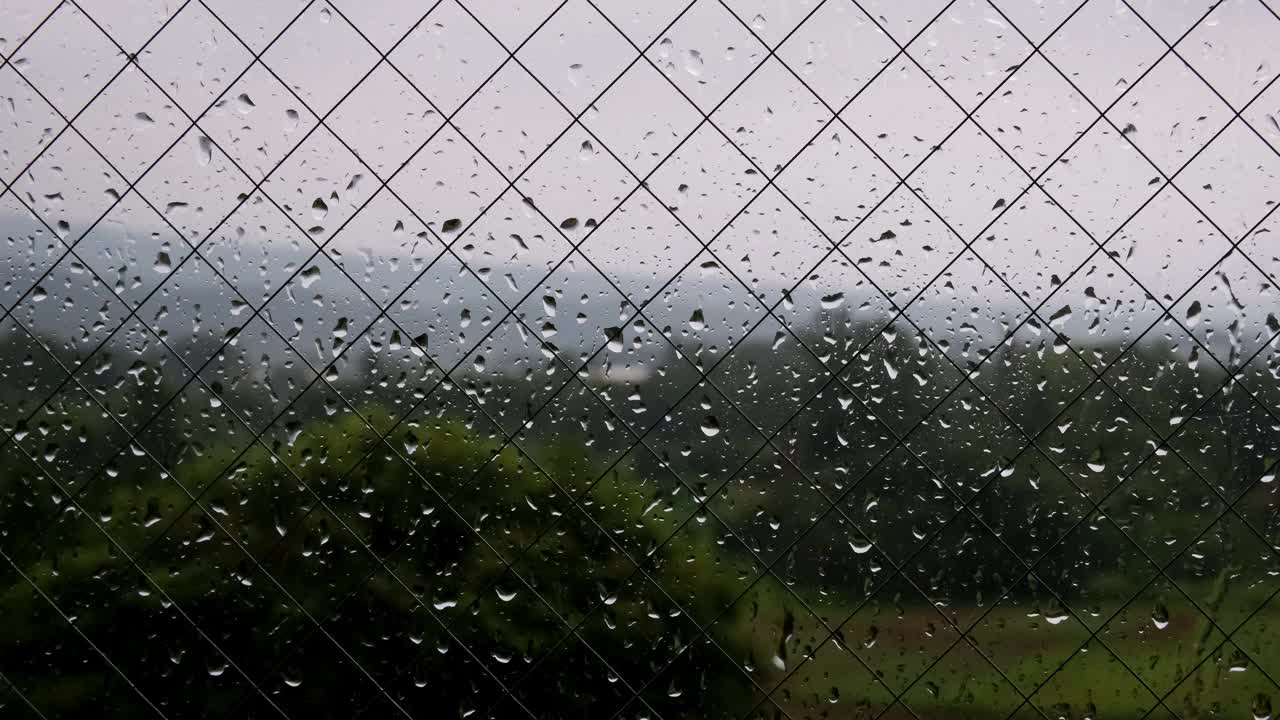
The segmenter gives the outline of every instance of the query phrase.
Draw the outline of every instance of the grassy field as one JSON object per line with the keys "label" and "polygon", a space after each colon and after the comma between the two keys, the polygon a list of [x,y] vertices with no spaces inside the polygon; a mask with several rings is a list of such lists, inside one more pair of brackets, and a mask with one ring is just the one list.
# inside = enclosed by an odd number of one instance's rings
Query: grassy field
{"label": "grassy field", "polygon": [[[822,642],[829,635],[824,625],[776,587],[753,593],[754,618],[740,618],[719,633],[750,633],[753,650],[749,675],[769,693],[774,705],[763,704],[764,717],[783,709],[793,718],[941,718],[945,719],[1062,718],[1265,718],[1279,695],[1266,674],[1280,668],[1280,633],[1274,632],[1280,607],[1269,605],[1238,630],[1234,626],[1258,605],[1230,595],[1214,613],[1233,635],[1232,642],[1189,603],[1170,605],[1141,596],[1114,617],[1043,610],[1032,602],[1007,599],[992,609],[972,607],[938,609],[925,604],[868,603],[838,630],[841,640]],[[1201,605],[1208,588],[1184,587]],[[791,629],[784,659],[781,650],[785,629]],[[853,607],[831,615],[849,615]]]}

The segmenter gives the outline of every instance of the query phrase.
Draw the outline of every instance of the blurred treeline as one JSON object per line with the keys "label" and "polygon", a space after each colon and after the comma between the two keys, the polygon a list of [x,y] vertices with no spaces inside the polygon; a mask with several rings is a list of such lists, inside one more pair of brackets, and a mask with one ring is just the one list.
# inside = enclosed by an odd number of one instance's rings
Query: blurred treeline
{"label": "blurred treeline", "polygon": [[[1067,602],[1092,609],[1119,600],[1116,579],[1144,564],[1125,533],[1159,562],[1175,560],[1230,500],[1246,521],[1274,547],[1278,528],[1273,479],[1280,429],[1244,387],[1277,409],[1280,390],[1266,352],[1230,386],[1221,367],[1159,326],[1108,372],[1109,389],[1095,377],[1125,344],[1077,345],[1085,359],[1063,348],[1052,329],[936,346],[900,321],[888,329],[838,306],[795,322],[796,339],[767,324],[721,362],[728,345],[699,336],[716,317],[672,329],[636,323],[608,330],[609,347],[572,377],[590,353],[526,336],[524,354],[480,346],[447,379],[429,359],[442,351],[379,324],[348,349],[345,330],[297,354],[256,319],[231,339],[197,331],[161,345],[135,321],[91,357],[83,337],[32,337],[8,320],[0,336],[0,416],[6,433],[0,514],[3,584],[0,671],[50,718],[134,718],[149,712],[122,674],[169,717],[271,717],[273,702],[290,717],[391,717],[388,696],[419,717],[519,714],[501,699],[503,683],[529,708],[550,717],[609,717],[682,649],[682,660],[643,694],[662,717],[739,717],[758,701],[748,678],[772,678],[823,638],[797,632],[761,602],[801,609],[783,593],[758,587],[733,604],[767,565],[800,596],[828,599],[819,615],[832,626],[902,564],[925,594],[954,608],[985,608],[1003,594],[1034,593],[1020,579],[1029,561]],[[1226,570],[1217,552],[1174,564],[1174,578],[1210,592]],[[1247,527],[1222,524],[1205,536],[1243,544]],[[719,618],[711,633],[724,652],[698,640],[698,629]],[[988,353],[975,381],[949,392]],[[6,696],[5,709],[20,718],[23,704]],[[65,385],[63,368],[81,368]]]}

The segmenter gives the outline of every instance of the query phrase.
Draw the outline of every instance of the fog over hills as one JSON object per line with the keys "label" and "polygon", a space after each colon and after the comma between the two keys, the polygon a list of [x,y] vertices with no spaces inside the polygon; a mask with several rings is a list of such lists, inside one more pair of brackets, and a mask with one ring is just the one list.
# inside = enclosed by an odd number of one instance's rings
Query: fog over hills
{"label": "fog over hills", "polygon": [[[365,341],[406,333],[428,344],[441,362],[452,364],[514,306],[526,323],[504,322],[481,345],[489,373],[540,361],[540,338],[554,345],[563,357],[583,360],[611,338],[620,343],[637,304],[650,301],[643,314],[686,355],[717,355],[752,329],[775,302],[777,316],[793,328],[822,328],[838,324],[881,327],[896,311],[866,276],[903,304],[962,247],[934,222],[887,202],[888,211],[864,224],[843,246],[866,277],[836,253],[802,280],[802,272],[825,253],[825,240],[799,226],[753,228],[751,224],[778,220],[746,213],[711,246],[715,256],[653,221],[664,210],[650,206],[620,212],[582,244],[582,252],[555,266],[571,246],[553,233],[513,233],[536,217],[517,203],[495,223],[485,217],[452,247],[475,272],[471,274],[426,231],[412,232],[406,215],[373,203],[326,246],[326,256],[312,257],[315,246],[264,202],[250,202],[200,247],[206,261],[187,257],[190,248],[162,225],[131,225],[117,218],[144,217],[150,210],[130,196],[75,247],[108,288],[68,257],[29,293],[14,314],[38,334],[95,339],[78,347],[93,347],[127,317],[127,305],[139,304],[138,319],[165,333],[171,345],[221,340],[250,317],[255,306],[272,297],[262,316],[318,364],[375,320],[379,309],[350,282],[352,278],[400,327],[380,318]],[[1159,307],[1115,264],[1098,252],[1070,280],[1071,268],[1089,256],[1082,240],[1027,248],[1026,236],[1040,229],[1035,206],[1026,200],[974,247],[1034,306],[1054,287],[1057,292],[1015,337],[1015,343],[1051,344],[1060,332],[1079,350],[1129,342],[1160,317]],[[1237,253],[1216,267],[1210,258],[1223,247],[1192,221],[1164,212],[1155,226],[1117,237],[1108,248],[1167,305],[1201,273],[1209,273],[1172,311],[1226,362],[1278,331],[1273,284]],[[974,254],[965,253],[908,308],[907,316],[955,359],[973,362],[1027,317],[1027,309]],[[0,219],[7,308],[65,249],[33,218],[12,213]],[[1144,339],[1183,355],[1192,345],[1168,319]],[[781,329],[766,317],[748,343],[776,344]],[[667,362],[669,349],[656,347],[639,365]],[[759,296],[753,300],[726,265]],[[1266,227],[1254,236],[1259,246],[1271,235]],[[578,242],[587,230],[575,227],[568,236]],[[790,294],[779,279],[801,282]],[[240,296],[217,277],[219,273],[239,289]]]}

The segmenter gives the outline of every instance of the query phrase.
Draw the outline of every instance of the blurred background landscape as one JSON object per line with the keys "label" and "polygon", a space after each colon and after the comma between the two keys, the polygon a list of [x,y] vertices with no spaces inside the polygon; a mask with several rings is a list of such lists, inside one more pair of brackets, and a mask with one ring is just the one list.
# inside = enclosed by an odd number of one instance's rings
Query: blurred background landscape
{"label": "blurred background landscape", "polygon": [[[909,324],[824,290],[820,273],[796,291],[829,299],[777,313],[787,328],[745,303],[716,302],[729,285],[706,267],[686,287],[664,289],[644,316],[672,318],[663,328],[647,323],[584,272],[548,288],[517,325],[486,292],[457,290],[470,276],[454,272],[417,296],[430,323],[416,340],[376,315],[333,311],[356,301],[299,278],[258,316],[206,282],[162,291],[115,334],[127,308],[74,263],[57,267],[6,321],[3,347],[5,452],[3,525],[8,568],[4,673],[45,712],[58,717],[135,717],[138,698],[85,642],[92,642],[165,711],[206,715],[266,713],[264,694],[292,716],[382,716],[380,687],[410,712],[484,712],[507,682],[522,705],[565,716],[596,716],[601,707],[674,717],[740,717],[749,712],[807,717],[1005,717],[1035,689],[1037,706],[1063,708],[1064,717],[1140,716],[1157,706],[1152,696],[1192,677],[1169,702],[1194,718],[1208,702],[1251,708],[1271,696],[1252,664],[1277,661],[1272,624],[1278,524],[1274,477],[1280,430],[1265,408],[1280,399],[1272,345],[1248,361],[1236,382],[1168,318],[1132,326],[1104,294],[1067,351],[1057,329],[1023,327],[1002,342],[995,325],[1015,307],[979,311],[964,342],[976,349],[955,357]],[[6,263],[16,269],[56,247],[46,235],[9,233]],[[104,257],[138,252],[126,239],[113,239]],[[986,358],[971,382],[957,369]],[[946,306],[923,307],[918,317],[945,316]],[[350,688],[338,710],[332,687]],[[1232,343],[1207,343],[1226,359]]]}
{"label": "blurred background landscape", "polygon": [[1280,252],[1272,218],[1280,188],[1280,89],[1273,88],[1280,9],[1268,0],[920,0],[762,0],[329,2],[0,0],[0,662],[0,718],[456,718],[1027,720],[1272,718],[1280,704],[1280,506],[1275,495],[1280,445]]}

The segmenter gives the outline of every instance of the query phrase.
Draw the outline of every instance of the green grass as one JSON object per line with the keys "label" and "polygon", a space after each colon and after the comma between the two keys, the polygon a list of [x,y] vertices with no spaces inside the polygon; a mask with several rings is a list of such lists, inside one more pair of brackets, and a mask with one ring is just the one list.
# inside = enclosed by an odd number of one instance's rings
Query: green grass
{"label": "green grass", "polygon": [[[1024,605],[1007,600],[966,630],[971,645],[935,609],[923,604],[861,613],[842,628],[845,646],[830,641],[818,648],[828,631],[776,587],[752,594],[753,617],[737,617],[715,629],[718,637],[749,637],[752,652],[750,676],[792,717],[861,718],[885,711],[885,718],[909,717],[902,708],[885,710],[896,693],[921,718],[1007,718],[1029,697],[1048,718],[1113,718],[1168,717],[1155,698],[1170,693],[1165,704],[1181,718],[1252,717],[1263,708],[1258,694],[1280,703],[1262,669],[1280,670],[1280,637],[1264,631],[1280,620],[1280,610],[1269,607],[1252,620],[1232,643],[1187,605],[1172,610],[1163,630],[1139,602],[1103,626],[1104,617],[1049,619]],[[787,671],[796,670],[792,676],[774,666],[789,606],[797,616],[787,655]],[[1218,615],[1242,619],[1255,605],[1219,604]],[[976,619],[986,608],[952,608],[954,618]],[[1024,706],[1019,717],[1039,716]],[[863,663],[877,674],[883,685],[874,681]],[[1185,587],[1195,596],[1203,589]],[[1140,683],[1126,666],[1141,676]]]}

